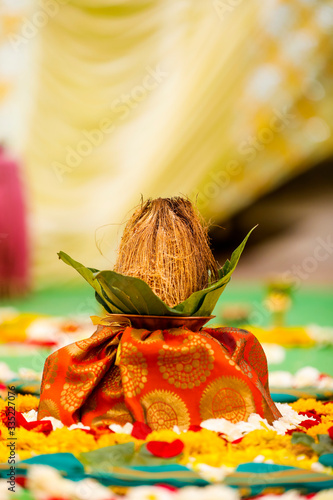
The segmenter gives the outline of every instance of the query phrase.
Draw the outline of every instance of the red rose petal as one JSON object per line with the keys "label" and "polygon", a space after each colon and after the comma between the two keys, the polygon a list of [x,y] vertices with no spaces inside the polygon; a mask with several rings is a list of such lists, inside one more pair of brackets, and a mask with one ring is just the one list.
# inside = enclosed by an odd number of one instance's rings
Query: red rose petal
{"label": "red rose petal", "polygon": [[240,443],[243,439],[243,437],[241,437],[231,442],[231,444],[236,444]]}
{"label": "red rose petal", "polygon": [[294,428],[296,429],[291,429],[287,430],[285,434],[287,435],[291,435],[295,432],[301,433],[305,433],[305,431],[298,428]]}
{"label": "red rose petal", "polygon": [[28,428],[30,424],[34,423],[32,422],[28,422],[23,415],[23,413],[16,411],[15,412],[15,426],[18,427]]}
{"label": "red rose petal", "polygon": [[172,492],[178,491],[178,488],[172,485],[164,483],[158,483],[154,486],[163,488]]}
{"label": "red rose petal", "polygon": [[28,479],[24,476],[18,476],[15,478],[15,482],[20,486],[23,488],[25,488],[27,480]]}
{"label": "red rose petal", "polygon": [[184,444],[181,440],[177,439],[170,443],[161,441],[152,441],[148,442],[146,446],[148,451],[153,455],[162,458],[169,458],[174,457],[178,455],[182,452],[184,448]]}
{"label": "red rose petal", "polygon": [[321,415],[319,415],[316,413],[312,411],[308,411],[304,412],[299,412],[299,414],[305,416],[314,418],[317,423],[317,424],[321,423]]}
{"label": "red rose petal", "polygon": [[305,420],[299,424],[301,426],[305,428],[306,429],[308,429],[312,427],[317,425],[318,423],[316,421],[312,420]]}
{"label": "red rose petal", "polygon": [[16,411],[11,408],[7,407],[6,409],[1,412],[1,418],[3,422],[3,424],[7,427],[19,427],[23,426],[28,423],[22,413]]}
{"label": "red rose petal", "polygon": [[[20,427],[22,427],[27,430],[32,430],[36,432],[43,432],[46,436],[54,429],[50,420],[40,420],[29,422],[24,417],[23,413],[15,411],[13,412],[8,409],[1,412],[1,417],[3,422],[5,426],[14,429]],[[8,417],[13,417],[15,414],[15,420]]]}
{"label": "red rose petal", "polygon": [[145,423],[136,421],[133,425],[133,430],[132,428],[131,436],[137,439],[145,440],[148,435],[152,432],[152,429],[146,424]]}
{"label": "red rose petal", "polygon": [[42,420],[44,421],[27,422],[27,425],[23,426],[24,428],[28,430],[32,430],[35,432],[41,432],[45,434],[46,436],[50,434],[53,431],[53,427],[51,421],[47,420]]}
{"label": "red rose petal", "polygon": [[199,425],[190,425],[188,430],[190,431],[197,432],[201,431],[202,429],[203,428]]}

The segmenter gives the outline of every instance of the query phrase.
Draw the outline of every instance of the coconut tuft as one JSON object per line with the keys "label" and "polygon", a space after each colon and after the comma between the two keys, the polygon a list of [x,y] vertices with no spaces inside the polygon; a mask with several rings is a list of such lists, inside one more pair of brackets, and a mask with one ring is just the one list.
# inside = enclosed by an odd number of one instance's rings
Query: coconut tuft
{"label": "coconut tuft", "polygon": [[159,298],[172,307],[188,298],[192,293],[205,288],[218,279],[218,264],[214,258],[209,245],[208,228],[198,212],[187,198],[174,197],[166,198],[149,199],[137,208],[127,223],[122,237],[114,270],[122,274],[139,278],[145,281]]}

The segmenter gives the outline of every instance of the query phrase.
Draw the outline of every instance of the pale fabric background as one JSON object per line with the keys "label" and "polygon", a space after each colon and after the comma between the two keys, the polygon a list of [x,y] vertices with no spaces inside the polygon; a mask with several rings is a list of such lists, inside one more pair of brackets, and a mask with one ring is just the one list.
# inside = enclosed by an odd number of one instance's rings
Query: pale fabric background
{"label": "pale fabric background", "polygon": [[[124,222],[130,210],[144,197],[190,194],[206,217],[221,222],[286,180],[332,154],[332,73],[330,68],[332,52],[333,1],[187,0],[46,0],[34,3],[10,0],[1,4],[2,37],[0,54],[4,71],[1,78],[2,135],[17,153],[24,157],[34,249],[34,272],[38,285],[72,278],[72,272],[56,260],[56,252],[61,249],[86,265],[99,268],[111,267]],[[95,233],[96,237],[105,258],[96,249]]]}

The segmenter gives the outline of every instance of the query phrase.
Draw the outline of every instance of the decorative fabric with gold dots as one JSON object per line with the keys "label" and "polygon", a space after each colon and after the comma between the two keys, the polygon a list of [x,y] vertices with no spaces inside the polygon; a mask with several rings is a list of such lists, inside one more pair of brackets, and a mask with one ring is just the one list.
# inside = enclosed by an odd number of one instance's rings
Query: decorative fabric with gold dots
{"label": "decorative fabric with gold dots", "polygon": [[123,425],[127,422],[139,421],[145,422],[154,430],[177,427],[184,429],[212,418],[225,418],[231,422],[246,421],[251,413],[257,413],[271,422],[281,416],[269,395],[267,363],[263,349],[254,335],[247,331],[234,328],[203,329],[197,333],[186,329],[177,329],[149,331],[130,327],[113,327],[100,325],[95,333],[88,339],[76,342],[53,353],[47,358],[44,369],[38,417],[53,416],[68,426],[80,421],[87,425],[108,425],[115,423]]}

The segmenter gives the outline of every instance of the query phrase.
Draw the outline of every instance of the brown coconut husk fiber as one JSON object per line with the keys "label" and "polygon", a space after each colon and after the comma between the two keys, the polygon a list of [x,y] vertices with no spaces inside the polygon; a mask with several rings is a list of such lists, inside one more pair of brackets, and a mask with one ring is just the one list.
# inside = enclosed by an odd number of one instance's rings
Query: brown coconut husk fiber
{"label": "brown coconut husk fiber", "polygon": [[122,274],[139,278],[145,281],[159,298],[172,307],[188,298],[194,292],[205,288],[211,283],[218,279],[218,265],[214,258],[209,246],[208,229],[197,211],[188,199],[181,197],[149,199],[137,208],[127,223],[120,244],[117,261],[114,270]]}

